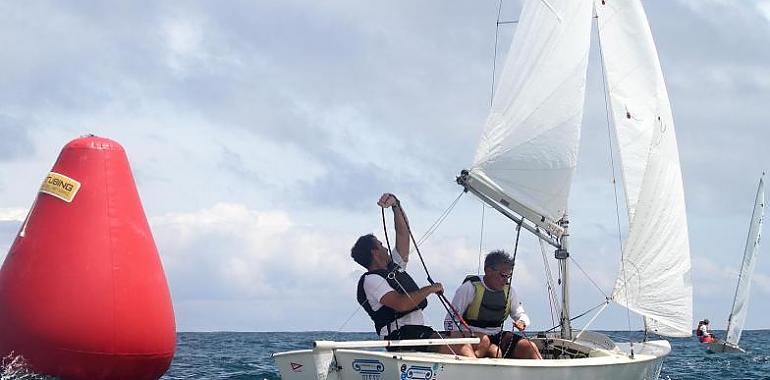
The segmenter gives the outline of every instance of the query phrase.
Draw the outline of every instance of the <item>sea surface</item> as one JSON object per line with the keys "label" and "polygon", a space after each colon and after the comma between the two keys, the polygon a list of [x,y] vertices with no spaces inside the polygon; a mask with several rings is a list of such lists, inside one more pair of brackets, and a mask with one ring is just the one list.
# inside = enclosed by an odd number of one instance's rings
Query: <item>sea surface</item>
{"label": "sea surface", "polygon": [[[177,334],[177,351],[170,369],[161,379],[165,380],[180,379],[218,379],[245,380],[280,379],[279,375],[271,356],[273,352],[310,348],[313,340],[363,340],[377,338],[371,333],[299,332],[208,332],[204,333],[182,332]],[[750,330],[743,333],[740,345],[749,352],[745,354],[707,354],[695,338],[668,338],[672,345],[672,353],[665,359],[660,379],[682,380],[711,379],[770,379],[770,330]],[[51,378],[27,373],[6,362],[1,380],[42,380]],[[610,331],[605,333],[617,341],[627,341],[629,337],[639,337],[636,333]],[[719,336],[724,336],[724,332],[714,331]]]}

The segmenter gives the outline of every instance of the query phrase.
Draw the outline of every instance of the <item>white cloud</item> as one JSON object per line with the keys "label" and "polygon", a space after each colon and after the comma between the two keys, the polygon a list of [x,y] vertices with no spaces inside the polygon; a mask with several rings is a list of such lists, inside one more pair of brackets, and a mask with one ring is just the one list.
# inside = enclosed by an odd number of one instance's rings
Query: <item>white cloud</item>
{"label": "white cloud", "polygon": [[28,210],[23,208],[0,208],[0,221],[23,221],[26,217]]}

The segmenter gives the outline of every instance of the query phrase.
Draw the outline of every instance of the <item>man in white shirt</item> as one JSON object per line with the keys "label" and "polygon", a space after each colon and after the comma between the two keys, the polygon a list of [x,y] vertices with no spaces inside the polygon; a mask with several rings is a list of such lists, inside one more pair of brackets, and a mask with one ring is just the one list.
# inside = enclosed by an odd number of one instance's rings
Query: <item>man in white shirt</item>
{"label": "man in white shirt", "polygon": [[[474,334],[478,335],[482,334],[488,336],[492,343],[486,355],[490,357],[500,357],[542,359],[538,349],[534,344],[521,335],[508,331],[503,331],[503,324],[508,317],[512,318],[514,326],[520,331],[524,331],[529,324],[530,320],[509,282],[512,275],[513,265],[513,260],[506,252],[499,250],[490,253],[485,257],[484,276],[469,275],[456,291],[452,301],[454,307],[467,323]],[[452,331],[455,326],[452,316],[448,313],[445,319],[445,329]]]}
{"label": "man in white shirt", "polygon": [[[395,247],[392,259],[387,250],[373,234],[361,236],[351,250],[351,257],[358,263],[367,269],[358,281],[357,299],[375,323],[375,330],[381,338],[389,340],[420,339],[439,338],[438,334],[430,327],[425,325],[422,311],[427,305],[427,299],[430,294],[443,292],[443,287],[439,282],[420,288],[405,270],[408,260],[410,240],[406,218],[396,197],[386,192],[377,202],[380,207],[393,209],[396,236]],[[420,347],[416,348],[422,350],[437,350],[444,353],[456,353],[461,355],[475,357],[472,347],[467,345]]]}

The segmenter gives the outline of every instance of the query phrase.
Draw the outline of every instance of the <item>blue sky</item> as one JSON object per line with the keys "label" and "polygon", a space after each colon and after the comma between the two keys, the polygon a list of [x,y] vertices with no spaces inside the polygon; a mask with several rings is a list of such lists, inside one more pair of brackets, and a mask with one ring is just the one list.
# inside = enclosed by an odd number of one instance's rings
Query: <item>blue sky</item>
{"label": "blue sky", "polygon": [[[0,174],[0,256],[6,253],[41,183],[64,143],[89,132],[119,141],[127,151],[168,278],[180,331],[371,330],[371,323],[355,302],[355,284],[362,271],[349,257],[349,248],[360,234],[382,231],[376,199],[386,190],[400,195],[417,236],[426,231],[460,192],[453,177],[470,164],[489,105],[497,1],[394,1],[382,2],[289,0],[212,2],[69,2],[41,1],[0,3]],[[759,174],[770,167],[767,144],[770,140],[770,1],[682,0],[649,0],[645,3],[668,85],[677,130],[686,194],[694,272],[696,318],[709,317],[718,328],[726,324]],[[572,257],[606,293],[612,288],[619,258],[598,54],[592,55],[579,166],[570,199]],[[480,249],[512,248],[512,227],[487,208],[481,240],[482,205],[468,194],[421,249],[433,276],[452,293],[466,273],[476,273]],[[551,327],[539,247],[530,239],[523,240],[517,260],[515,283],[536,329]],[[762,246],[758,260],[747,327],[770,328],[770,307],[760,300],[770,296],[770,244]],[[603,296],[575,267],[572,310],[577,313],[602,302]],[[628,329],[625,312],[614,306],[598,318],[596,328]],[[515,24],[500,27],[499,60],[504,58]],[[517,1],[504,1],[502,19],[515,20],[520,6]],[[440,326],[444,311],[435,300],[429,308],[428,321]],[[420,283],[425,280],[416,260],[409,270]]]}

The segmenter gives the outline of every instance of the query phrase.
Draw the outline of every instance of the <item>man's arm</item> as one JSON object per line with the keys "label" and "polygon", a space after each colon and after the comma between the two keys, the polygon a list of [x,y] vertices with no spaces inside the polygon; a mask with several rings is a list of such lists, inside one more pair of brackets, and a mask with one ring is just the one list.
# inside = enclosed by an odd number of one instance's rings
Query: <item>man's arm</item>
{"label": "man's arm", "polygon": [[518,301],[518,297],[512,287],[511,289],[510,300],[511,301],[510,310],[511,310],[510,315],[512,317],[514,325],[518,330],[523,330],[530,324],[530,320],[524,309],[522,304]]}
{"label": "man's arm", "polygon": [[380,303],[393,309],[399,312],[404,312],[414,309],[417,305],[428,297],[431,293],[438,293],[443,291],[443,286],[439,283],[434,283],[434,284],[423,287],[416,291],[407,294],[401,294],[395,291],[391,291],[387,293],[380,299]]}
{"label": "man's arm", "polygon": [[408,226],[408,222],[399,202],[395,195],[388,193],[384,193],[378,202],[381,207],[386,208],[390,207],[393,211],[395,231],[396,235],[395,248],[405,263],[408,262],[410,239]]}

